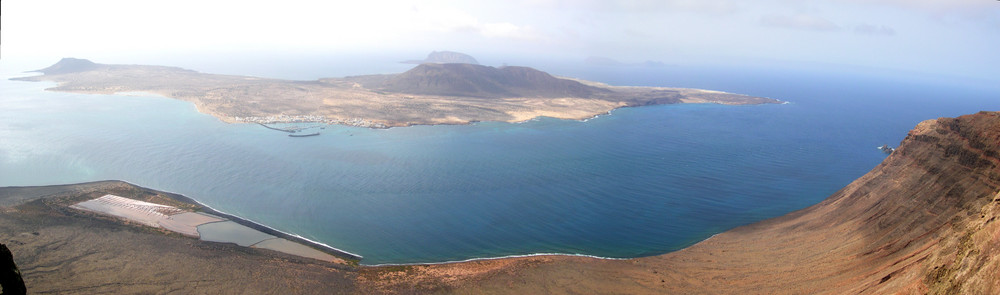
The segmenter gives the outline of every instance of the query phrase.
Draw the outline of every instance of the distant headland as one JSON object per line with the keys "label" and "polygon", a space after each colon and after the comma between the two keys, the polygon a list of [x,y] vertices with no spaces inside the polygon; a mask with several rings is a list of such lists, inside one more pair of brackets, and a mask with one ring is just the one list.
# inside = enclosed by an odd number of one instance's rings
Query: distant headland
{"label": "distant headland", "polygon": [[80,93],[107,94],[135,92],[150,93],[194,103],[200,111],[231,123],[265,123],[316,122],[374,128],[383,128],[416,125],[461,124],[484,121],[519,122],[542,116],[564,119],[585,119],[623,107],[683,103],[752,104],[781,103],[774,99],[706,90],[682,88],[612,86],[600,83],[559,77],[528,67],[507,66],[498,68],[480,65],[471,56],[450,52],[434,52],[427,59],[446,63],[432,62],[423,63],[401,74],[355,76],[339,78],[325,78],[314,81],[298,81],[230,75],[207,74],[175,67],[140,65],[112,65],[95,63],[85,59],[65,58],[52,66],[39,70],[44,75],[12,79],[24,81],[54,81],[59,85],[46,90]]}
{"label": "distant headland", "polygon": [[478,61],[473,57],[467,54],[450,51],[433,51],[423,60],[411,60],[403,61],[402,63],[416,64],[433,63],[458,63],[479,65]]}

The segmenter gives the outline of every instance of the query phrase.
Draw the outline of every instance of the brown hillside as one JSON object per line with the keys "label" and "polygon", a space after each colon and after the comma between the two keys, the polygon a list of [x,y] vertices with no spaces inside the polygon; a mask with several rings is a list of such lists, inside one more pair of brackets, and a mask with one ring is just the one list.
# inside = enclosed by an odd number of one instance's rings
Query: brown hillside
{"label": "brown hillside", "polygon": [[870,172],[819,204],[781,217],[731,230],[684,250],[659,256],[620,261],[611,261],[574,257],[546,256],[405,268],[405,273],[387,268],[363,269],[361,286],[384,292],[446,290],[462,293],[491,293],[526,294],[536,292],[562,294],[667,293],[836,294],[935,293],[1000,294],[1000,216],[1000,114],[982,112],[974,115],[925,121],[911,131],[898,150]]}

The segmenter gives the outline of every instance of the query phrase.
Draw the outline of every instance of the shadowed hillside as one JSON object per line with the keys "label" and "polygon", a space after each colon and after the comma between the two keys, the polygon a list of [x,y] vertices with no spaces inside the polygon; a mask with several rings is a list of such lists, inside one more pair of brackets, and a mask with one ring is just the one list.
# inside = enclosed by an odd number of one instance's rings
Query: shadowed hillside
{"label": "shadowed hillside", "polygon": [[515,67],[511,66],[498,68],[469,64],[422,64],[408,71],[391,77],[377,85],[369,86],[383,91],[414,94],[489,98],[512,97],[543,97],[547,98],[564,97],[590,98],[597,94],[608,93],[608,90],[586,85],[576,81],[557,78],[547,73],[526,67]]}

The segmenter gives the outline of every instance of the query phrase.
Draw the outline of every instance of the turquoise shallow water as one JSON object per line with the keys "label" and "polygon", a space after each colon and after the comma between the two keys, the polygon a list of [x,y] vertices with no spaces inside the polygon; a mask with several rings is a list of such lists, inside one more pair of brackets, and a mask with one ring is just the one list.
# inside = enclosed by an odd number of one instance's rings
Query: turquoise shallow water
{"label": "turquoise shallow water", "polygon": [[[250,124],[226,124],[199,112],[189,103],[163,98],[72,94],[41,91],[50,84],[0,80],[0,186],[68,183],[118,178],[143,186],[185,194],[217,209],[364,256],[363,264],[434,262],[537,253],[564,253],[614,257],[632,257],[657,254],[682,248],[726,229],[782,214],[816,203],[872,168],[885,157],[875,147],[887,143],[895,146],[919,120],[1000,109],[997,89],[947,86],[853,77],[773,73],[749,76],[735,73],[691,82],[694,86],[779,98],[791,104],[750,106],[672,105],[622,109],[584,122],[542,118],[519,124],[488,122],[465,126],[420,126],[379,130],[328,125],[318,137],[298,138]],[[584,78],[613,82],[629,75],[646,84],[678,75],[667,70],[618,73],[583,71],[571,73]]]}

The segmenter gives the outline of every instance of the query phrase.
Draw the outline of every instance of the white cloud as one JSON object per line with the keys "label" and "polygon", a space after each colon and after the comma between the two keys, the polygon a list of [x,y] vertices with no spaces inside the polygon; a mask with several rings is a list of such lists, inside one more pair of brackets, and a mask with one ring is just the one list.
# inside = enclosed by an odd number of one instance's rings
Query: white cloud
{"label": "white cloud", "polygon": [[895,35],[895,30],[891,28],[884,25],[879,25],[879,26],[868,24],[863,24],[856,26],[854,31],[856,34],[875,35],[879,35],[890,36]]}
{"label": "white cloud", "polygon": [[729,14],[741,10],[744,2],[729,0],[623,0],[616,1],[596,0],[574,0],[570,1],[564,0],[509,0],[516,5],[530,7],[536,9],[542,9],[560,11],[592,11],[604,13],[645,14],[657,14],[683,12],[691,12],[705,14]]}
{"label": "white cloud", "polygon": [[710,14],[727,14],[736,12],[742,9],[737,3],[737,2],[725,0],[715,1],[691,0],[671,0],[667,1],[662,1],[668,8],[672,9]]}
{"label": "white cloud", "polygon": [[997,1],[983,0],[849,0],[849,1],[871,5],[885,5],[910,10],[918,10],[933,15],[955,14],[974,15],[983,15],[982,12],[987,12],[991,10],[995,13],[998,5]]}
{"label": "white cloud", "polygon": [[481,34],[487,37],[496,38],[505,38],[525,40],[539,40],[544,39],[542,35],[531,27],[529,26],[519,26],[505,22],[500,23],[487,23],[476,27]]}
{"label": "white cloud", "polygon": [[762,16],[760,20],[761,24],[768,26],[782,27],[786,28],[797,29],[821,31],[829,31],[838,30],[841,28],[829,20],[818,16],[803,14],[799,14],[790,16],[784,15],[777,15],[772,14]]}
{"label": "white cloud", "polygon": [[406,30],[442,33],[469,33],[488,38],[504,38],[524,40],[543,40],[543,35],[527,25],[517,25],[513,23],[504,21],[498,22],[485,22],[465,11],[456,8],[440,7],[415,7],[410,10],[405,27],[400,29]]}
{"label": "white cloud", "polygon": [[478,39],[529,41],[543,41],[546,35],[534,27],[488,14],[477,15],[444,3],[420,3],[417,7],[398,1],[321,1],[287,0],[280,3],[257,1],[228,2],[223,1],[180,0],[164,2],[112,0],[70,1],[36,0],[32,1],[3,1],[4,55],[88,56],[107,55],[117,51],[117,55],[182,52],[276,50],[284,51],[307,50],[362,51],[406,45],[410,47],[437,47],[432,42],[458,42]]}

